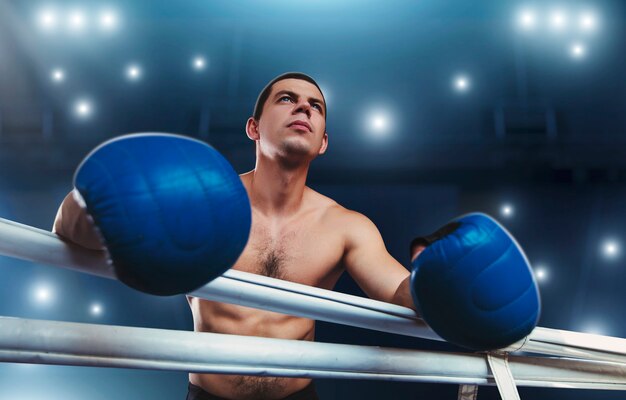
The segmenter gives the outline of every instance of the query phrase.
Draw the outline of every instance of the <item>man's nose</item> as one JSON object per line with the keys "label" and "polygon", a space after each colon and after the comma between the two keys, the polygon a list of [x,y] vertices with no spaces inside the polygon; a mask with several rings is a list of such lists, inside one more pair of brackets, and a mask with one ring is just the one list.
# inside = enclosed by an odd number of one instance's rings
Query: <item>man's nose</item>
{"label": "man's nose", "polygon": [[296,109],[295,107],[294,113],[297,113],[302,112],[306,113],[308,117],[310,117],[311,111],[311,106],[308,102],[304,101],[300,101],[300,102],[296,104]]}

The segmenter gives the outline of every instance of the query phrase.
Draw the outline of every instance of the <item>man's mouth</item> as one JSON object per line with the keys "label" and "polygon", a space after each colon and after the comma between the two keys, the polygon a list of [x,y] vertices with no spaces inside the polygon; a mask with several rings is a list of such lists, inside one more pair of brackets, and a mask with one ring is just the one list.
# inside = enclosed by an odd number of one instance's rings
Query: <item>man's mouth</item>
{"label": "man's mouth", "polygon": [[312,130],[310,124],[305,121],[298,120],[293,122],[288,125],[290,127],[294,127],[299,128],[312,132]]}

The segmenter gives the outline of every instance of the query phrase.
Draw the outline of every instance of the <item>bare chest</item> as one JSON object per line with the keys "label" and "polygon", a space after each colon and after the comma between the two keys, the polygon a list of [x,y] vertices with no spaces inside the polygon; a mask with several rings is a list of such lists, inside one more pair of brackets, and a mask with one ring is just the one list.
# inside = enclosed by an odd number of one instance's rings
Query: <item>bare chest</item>
{"label": "bare chest", "polygon": [[253,219],[252,226],[248,244],[234,267],[236,269],[276,278],[320,287],[324,287],[334,284],[336,273],[343,254],[343,242],[339,233],[319,222],[304,218],[300,220],[282,224],[271,224],[261,218]]}

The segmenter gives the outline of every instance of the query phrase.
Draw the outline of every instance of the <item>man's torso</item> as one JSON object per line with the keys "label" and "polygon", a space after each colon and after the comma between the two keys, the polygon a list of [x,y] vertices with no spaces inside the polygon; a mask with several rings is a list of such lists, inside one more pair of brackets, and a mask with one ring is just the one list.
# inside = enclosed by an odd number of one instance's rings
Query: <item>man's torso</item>
{"label": "man's torso", "polygon": [[[248,243],[233,268],[238,270],[323,288],[332,289],[343,271],[341,262],[344,252],[344,237],[336,216],[347,211],[331,200],[307,188],[303,202],[302,210],[295,215],[281,218],[263,216],[253,208],[252,226]],[[303,340],[313,340],[315,324],[312,320],[239,306],[191,298],[190,303],[194,318],[195,331]],[[201,374],[190,374],[190,382],[221,397],[240,399],[253,398],[282,398],[307,386],[309,379]]]}

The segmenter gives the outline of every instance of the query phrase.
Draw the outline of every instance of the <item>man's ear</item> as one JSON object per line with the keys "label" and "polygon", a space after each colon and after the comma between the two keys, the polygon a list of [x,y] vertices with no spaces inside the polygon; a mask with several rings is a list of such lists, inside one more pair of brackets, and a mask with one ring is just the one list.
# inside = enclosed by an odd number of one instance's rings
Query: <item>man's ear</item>
{"label": "man's ear", "polygon": [[252,117],[251,117],[247,120],[246,127],[246,133],[248,137],[252,140],[256,141],[260,139],[259,130],[259,125],[257,120],[256,120]]}
{"label": "man's ear", "polygon": [[318,155],[321,155],[325,153],[327,149],[328,145],[328,136],[327,132],[324,132],[324,135],[322,141],[322,145],[318,153]]}

